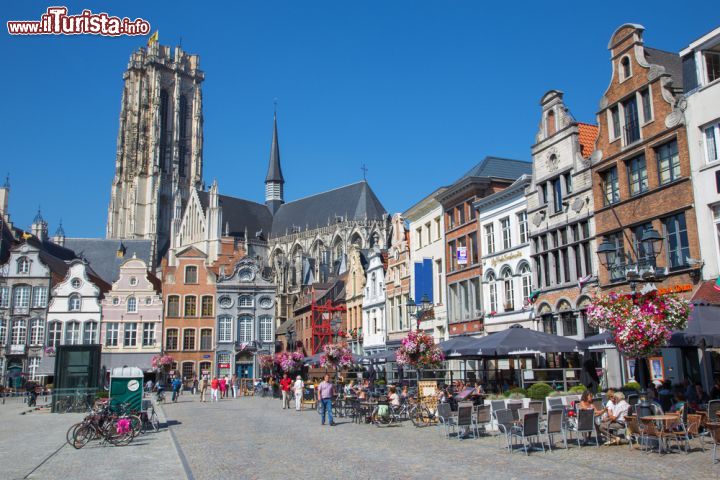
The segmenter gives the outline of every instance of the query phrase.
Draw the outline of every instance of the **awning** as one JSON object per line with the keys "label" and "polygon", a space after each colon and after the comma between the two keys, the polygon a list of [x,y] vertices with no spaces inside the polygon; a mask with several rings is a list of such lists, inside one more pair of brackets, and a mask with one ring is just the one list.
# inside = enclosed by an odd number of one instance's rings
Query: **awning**
{"label": "awning", "polygon": [[673,333],[669,346],[680,347],[688,346],[707,347],[720,347],[720,306],[712,305],[700,305],[696,304],[689,318],[687,328],[681,331]]}
{"label": "awning", "polygon": [[459,348],[459,352],[467,351],[468,354],[476,349],[476,355],[487,356],[496,355],[500,356],[530,354],[538,352],[551,353],[574,352],[578,351],[578,342],[570,338],[550,334],[522,327],[518,325],[513,325],[506,330],[478,339],[470,345]]}
{"label": "awning", "polygon": [[152,359],[157,353],[103,353],[101,356],[101,366],[110,371],[115,368],[124,367],[135,367],[139,368],[143,371],[150,371],[154,370],[152,366]]}
{"label": "awning", "polygon": [[595,350],[611,349],[615,348],[613,337],[610,331],[606,331],[599,334],[588,337],[579,341],[580,346],[582,349]]}

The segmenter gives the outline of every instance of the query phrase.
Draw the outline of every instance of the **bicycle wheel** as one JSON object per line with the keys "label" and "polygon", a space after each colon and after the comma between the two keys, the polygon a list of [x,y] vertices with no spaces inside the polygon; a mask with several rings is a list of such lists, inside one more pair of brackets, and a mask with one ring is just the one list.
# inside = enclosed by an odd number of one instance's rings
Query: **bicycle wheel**
{"label": "bicycle wheel", "polygon": [[149,420],[150,420],[150,424],[151,424],[154,431],[157,432],[159,431],[160,425],[159,419],[156,413],[153,408],[152,413]]}
{"label": "bicycle wheel", "polygon": [[83,447],[91,440],[95,437],[95,432],[93,427],[89,425],[80,425],[75,431],[73,435],[73,442],[70,444],[76,449],[80,449]]}
{"label": "bicycle wheel", "polygon": [[133,440],[134,436],[134,432],[131,428],[124,432],[119,432],[118,426],[118,422],[121,418],[118,418],[109,423],[104,433],[104,439],[109,443],[115,446],[124,446],[128,444]]}
{"label": "bicycle wheel", "polygon": [[73,441],[75,433],[75,431],[79,428],[85,424],[81,423],[78,423],[73,425],[72,425],[68,430],[66,434],[66,440],[69,445],[73,446]]}
{"label": "bicycle wheel", "polygon": [[128,417],[131,422],[131,429],[134,437],[142,433],[144,424],[143,420],[137,415],[129,415]]}

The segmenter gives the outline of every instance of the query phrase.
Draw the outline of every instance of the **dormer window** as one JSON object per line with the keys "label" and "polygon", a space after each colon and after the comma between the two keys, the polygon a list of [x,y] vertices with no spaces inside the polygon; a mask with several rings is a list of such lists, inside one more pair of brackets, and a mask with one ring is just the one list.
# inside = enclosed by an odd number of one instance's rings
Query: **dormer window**
{"label": "dormer window", "polygon": [[620,80],[623,81],[631,77],[632,75],[632,70],[630,61],[629,56],[624,56],[620,62]]}
{"label": "dormer window", "polygon": [[197,266],[186,266],[185,271],[185,284],[197,284],[198,282],[197,271],[198,273]]}
{"label": "dormer window", "polygon": [[80,295],[76,294],[71,294],[68,300],[68,310],[71,312],[76,312],[81,310],[81,299]]}
{"label": "dormer window", "polygon": [[137,299],[134,297],[129,297],[127,301],[127,312],[130,313],[137,313]]}
{"label": "dormer window", "polygon": [[17,261],[17,270],[18,274],[28,274],[30,270],[30,260],[26,257],[20,257]]}
{"label": "dormer window", "polygon": [[554,112],[554,110],[549,110],[547,114],[546,121],[546,128],[547,136],[549,137],[555,134],[556,132],[556,120]]}

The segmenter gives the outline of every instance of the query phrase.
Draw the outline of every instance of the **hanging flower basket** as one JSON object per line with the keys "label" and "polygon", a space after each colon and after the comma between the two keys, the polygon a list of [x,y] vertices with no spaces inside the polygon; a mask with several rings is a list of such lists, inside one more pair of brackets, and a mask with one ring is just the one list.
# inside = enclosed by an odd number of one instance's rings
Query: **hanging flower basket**
{"label": "hanging flower basket", "polygon": [[169,370],[174,362],[173,357],[168,355],[161,355],[159,354],[152,357],[151,362],[151,366],[156,369],[161,370]]}
{"label": "hanging flower basket", "polygon": [[444,359],[444,354],[435,343],[433,337],[425,332],[421,331],[410,331],[407,337],[402,340],[400,348],[396,351],[396,359],[398,364],[411,366],[417,369],[430,368],[438,367]]}
{"label": "hanging flower basket", "polygon": [[287,373],[295,371],[301,368],[302,364],[303,357],[302,353],[298,352],[282,352],[276,354],[274,358],[274,363],[282,372]]}
{"label": "hanging flower basket", "polygon": [[266,354],[268,355],[261,355],[258,357],[260,366],[263,369],[272,369],[274,365],[274,358],[272,355]]}
{"label": "hanging flower basket", "polygon": [[685,329],[692,309],[690,302],[673,294],[659,294],[655,292],[639,295],[612,293],[594,298],[587,310],[588,320],[591,326],[603,328],[611,332],[618,350],[629,357],[646,357],[665,346],[670,339],[673,331]]}
{"label": "hanging flower basket", "polygon": [[345,342],[335,344],[328,344],[323,347],[323,352],[320,356],[320,364],[324,367],[328,367],[336,369],[341,368],[349,368],[353,363],[353,358],[352,353]]}

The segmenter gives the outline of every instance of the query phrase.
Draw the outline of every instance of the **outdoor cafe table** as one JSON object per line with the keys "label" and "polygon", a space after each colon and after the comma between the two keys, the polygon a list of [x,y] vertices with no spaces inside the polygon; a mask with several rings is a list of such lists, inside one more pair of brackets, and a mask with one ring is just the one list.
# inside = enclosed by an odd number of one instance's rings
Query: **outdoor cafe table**
{"label": "outdoor cafe table", "polygon": [[[661,435],[669,432],[668,427],[668,422],[674,421],[678,421],[679,417],[679,414],[665,414],[661,415],[651,415],[640,417],[640,421],[644,423],[655,422],[659,425],[658,432]],[[664,451],[662,441],[658,440],[660,441],[660,452]]]}

